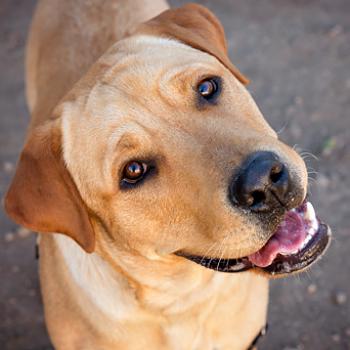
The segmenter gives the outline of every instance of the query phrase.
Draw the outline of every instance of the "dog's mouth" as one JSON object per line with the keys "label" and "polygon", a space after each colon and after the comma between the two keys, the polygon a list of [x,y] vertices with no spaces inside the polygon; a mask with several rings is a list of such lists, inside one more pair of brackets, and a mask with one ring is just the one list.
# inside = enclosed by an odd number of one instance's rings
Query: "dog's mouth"
{"label": "dog's mouth", "polygon": [[181,252],[177,254],[203,266],[212,269],[223,272],[239,272],[254,268],[260,269],[267,273],[272,275],[289,273],[301,270],[315,262],[326,250],[330,242],[331,232],[330,228],[319,220],[316,215],[313,207],[310,202],[306,201],[300,206],[285,213],[285,217],[275,232],[261,249],[250,255],[242,258],[232,259],[225,259],[213,258],[190,255]]}

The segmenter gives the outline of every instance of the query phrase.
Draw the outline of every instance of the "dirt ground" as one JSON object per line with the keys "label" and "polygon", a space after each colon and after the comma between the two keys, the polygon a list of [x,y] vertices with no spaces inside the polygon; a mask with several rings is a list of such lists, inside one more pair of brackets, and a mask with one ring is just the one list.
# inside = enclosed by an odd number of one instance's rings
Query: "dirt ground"
{"label": "dirt ground", "polygon": [[[350,211],[350,176],[350,0],[234,0],[199,1],[214,11],[224,24],[233,61],[252,81],[249,88],[267,119],[280,134],[282,139],[315,155],[318,160],[308,157],[311,181],[311,198],[320,216],[333,227],[334,239],[332,246],[321,262],[302,275],[272,282],[269,315],[270,331],[259,347],[264,350],[295,349],[350,349]],[[0,349],[51,349],[44,325],[37,273],[37,262],[34,257],[35,235],[18,227],[8,219],[0,208]],[[22,145],[26,127],[29,118],[25,102],[23,76],[24,45],[35,0],[0,0],[0,191],[2,197],[14,172],[14,165]],[[172,0],[171,5],[180,5],[185,1]]]}

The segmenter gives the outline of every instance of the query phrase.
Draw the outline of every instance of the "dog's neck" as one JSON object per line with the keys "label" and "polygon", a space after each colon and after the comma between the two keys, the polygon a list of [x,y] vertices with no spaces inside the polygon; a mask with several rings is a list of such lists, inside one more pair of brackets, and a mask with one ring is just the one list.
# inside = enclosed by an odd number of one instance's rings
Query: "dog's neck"
{"label": "dog's neck", "polygon": [[[211,349],[222,343],[227,335],[234,348],[246,348],[265,323],[266,303],[256,303],[256,299],[267,300],[267,281],[249,272],[234,274],[215,272],[178,257],[175,263],[171,264],[172,256],[165,259],[145,259],[140,269],[140,261],[135,261],[135,256],[118,256],[118,266],[102,253],[86,254],[72,239],[55,233],[54,235],[43,235],[43,240],[40,244],[42,278],[45,277],[46,285],[55,285],[58,289],[45,292],[44,297],[49,298],[51,293],[60,293],[63,286],[66,290],[60,301],[70,316],[69,310],[75,310],[77,323],[82,321],[84,325],[93,325],[93,330],[117,344],[123,339],[129,343],[135,340],[134,335],[140,331],[146,339],[156,334],[167,344],[167,349],[192,349],[196,348]],[[222,314],[227,315],[221,320]],[[47,263],[52,266],[47,269]]]}
{"label": "dog's neck", "polygon": [[[140,309],[145,312],[167,315],[173,315],[191,310],[219,295],[228,285],[241,284],[250,276],[246,274],[235,275],[215,272],[186,261],[182,264],[175,264],[171,260],[137,261],[125,256],[118,256],[117,268],[96,253],[86,254],[72,239],[56,234],[55,240],[73,280],[99,310],[111,319],[118,320],[129,318],[131,314]],[[164,265],[168,265],[168,269],[164,269]],[[158,273],[163,270],[163,274]]]}

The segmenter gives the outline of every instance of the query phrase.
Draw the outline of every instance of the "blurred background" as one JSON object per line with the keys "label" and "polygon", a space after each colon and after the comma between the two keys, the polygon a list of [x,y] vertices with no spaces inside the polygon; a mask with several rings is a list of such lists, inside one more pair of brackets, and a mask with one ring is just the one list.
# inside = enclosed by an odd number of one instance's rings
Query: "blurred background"
{"label": "blurred background", "polygon": [[[326,256],[306,273],[282,280],[272,281],[269,314],[269,332],[259,345],[261,350],[350,349],[350,123],[350,0],[344,0],[203,0],[198,2],[210,8],[221,20],[225,28],[232,61],[252,80],[249,89],[267,119],[283,140],[305,152],[310,173],[310,183],[311,199],[320,217],[332,226],[334,236],[333,243]],[[35,256],[35,235],[25,229],[18,227],[7,218],[1,205],[0,212],[0,348],[8,350],[15,349],[38,350],[51,349],[44,324]],[[14,172],[16,160],[21,149],[29,117],[24,96],[24,49],[29,25],[36,0],[0,0],[0,193],[2,198]],[[172,6],[183,5],[186,1],[170,0]]]}

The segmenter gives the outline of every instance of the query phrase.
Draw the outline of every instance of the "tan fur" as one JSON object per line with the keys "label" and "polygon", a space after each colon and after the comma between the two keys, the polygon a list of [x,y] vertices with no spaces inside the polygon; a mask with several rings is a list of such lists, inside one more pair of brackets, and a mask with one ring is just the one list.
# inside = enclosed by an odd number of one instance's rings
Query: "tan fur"
{"label": "tan fur", "polygon": [[[267,280],[253,272],[226,274],[204,268],[174,254],[179,251],[218,258],[238,258],[255,252],[265,244],[271,233],[261,229],[254,219],[235,210],[227,200],[227,188],[234,169],[251,153],[258,150],[273,150],[289,166],[291,176],[298,179],[305,195],[307,180],[305,165],[296,153],[278,140],[276,134],[267,124],[244,86],[246,79],[228,59],[223,29],[215,16],[203,7],[192,5],[164,14],[152,21],[139,25],[168,8],[163,0],[112,1],[92,1],[44,0],[39,2],[33,21],[27,52],[27,93],[32,119],[27,141],[13,182],[6,199],[7,212],[19,223],[42,232],[57,232],[65,234],[42,234],[40,245],[40,276],[48,331],[56,349],[246,349],[265,323],[268,294]],[[127,160],[155,158],[158,173],[138,188],[126,190],[120,189],[120,172]],[[224,84],[219,103],[214,106],[198,106],[193,88],[204,78],[213,75],[222,77]],[[207,48],[202,38],[208,38]],[[304,198],[294,198],[296,204]]]}

